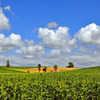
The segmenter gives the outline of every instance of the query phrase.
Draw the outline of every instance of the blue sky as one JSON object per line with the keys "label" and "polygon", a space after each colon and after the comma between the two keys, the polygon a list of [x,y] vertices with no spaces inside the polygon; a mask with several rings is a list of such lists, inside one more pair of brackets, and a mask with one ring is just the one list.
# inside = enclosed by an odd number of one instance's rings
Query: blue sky
{"label": "blue sky", "polygon": [[[37,63],[40,63],[45,66],[53,66],[54,64],[58,64],[58,66],[62,66],[63,67],[67,66],[69,61],[75,62],[74,63],[76,67],[84,67],[95,66],[100,65],[97,55],[99,55],[100,35],[100,19],[99,21],[100,15],[100,5],[99,7],[100,1],[98,0],[46,0],[0,0],[0,8],[1,14],[0,21],[0,36],[2,37],[0,41],[0,50],[1,60],[0,65],[4,65],[5,64],[7,59],[9,59],[12,66],[34,66],[39,64]],[[23,61],[26,64],[22,64]],[[1,59],[5,58],[5,60]],[[83,59],[87,59],[86,61]]]}

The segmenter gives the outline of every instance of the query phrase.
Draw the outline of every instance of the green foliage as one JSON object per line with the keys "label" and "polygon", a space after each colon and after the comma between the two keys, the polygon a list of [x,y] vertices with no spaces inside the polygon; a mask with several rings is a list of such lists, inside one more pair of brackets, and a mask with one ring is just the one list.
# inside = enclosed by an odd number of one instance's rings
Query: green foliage
{"label": "green foliage", "polygon": [[67,63],[70,65],[65,68],[73,68],[74,66],[75,65],[71,62]]}
{"label": "green foliage", "polygon": [[0,100],[99,100],[100,98],[100,68],[87,68],[89,69],[84,69],[72,70],[63,72],[51,73],[14,73],[4,73],[0,74]]}
{"label": "green foliage", "polygon": [[58,66],[56,65],[54,65],[54,69],[58,69]]}
{"label": "green foliage", "polygon": [[69,66],[66,66],[66,68],[69,68]]}

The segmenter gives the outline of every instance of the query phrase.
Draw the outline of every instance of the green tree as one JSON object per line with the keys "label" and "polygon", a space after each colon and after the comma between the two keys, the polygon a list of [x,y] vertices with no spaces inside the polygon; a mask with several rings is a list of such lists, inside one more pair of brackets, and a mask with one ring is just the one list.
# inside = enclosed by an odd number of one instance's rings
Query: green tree
{"label": "green tree", "polygon": [[44,67],[43,70],[45,73],[47,69],[47,67]]}
{"label": "green tree", "polygon": [[73,68],[74,66],[75,65],[71,62],[67,63],[69,64],[69,68]]}
{"label": "green tree", "polygon": [[40,73],[41,68],[41,64],[38,64],[38,69]]}
{"label": "green tree", "polygon": [[54,65],[54,68],[55,70],[59,68],[58,67],[57,65]]}

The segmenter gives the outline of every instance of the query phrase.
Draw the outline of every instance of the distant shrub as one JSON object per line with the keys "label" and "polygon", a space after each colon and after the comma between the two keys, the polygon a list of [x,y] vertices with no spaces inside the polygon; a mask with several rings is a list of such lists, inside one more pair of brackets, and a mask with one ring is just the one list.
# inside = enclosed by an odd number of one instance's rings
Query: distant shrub
{"label": "distant shrub", "polygon": [[27,71],[27,73],[30,73],[30,71]]}
{"label": "distant shrub", "polygon": [[45,73],[47,69],[47,67],[44,67],[43,70]]}

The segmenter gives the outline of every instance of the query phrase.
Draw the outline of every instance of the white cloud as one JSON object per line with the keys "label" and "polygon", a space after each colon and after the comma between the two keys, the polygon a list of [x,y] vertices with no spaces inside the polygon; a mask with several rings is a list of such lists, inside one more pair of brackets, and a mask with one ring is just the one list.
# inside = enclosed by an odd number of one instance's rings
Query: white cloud
{"label": "white cloud", "polygon": [[27,46],[23,46],[19,49],[15,51],[17,52],[15,53],[20,54],[27,58],[36,58],[41,57],[44,53],[45,55],[45,50],[43,46],[37,45],[29,45]]}
{"label": "white cloud", "polygon": [[9,20],[5,15],[3,12],[1,6],[0,8],[0,30],[4,30],[5,29],[9,30],[10,27]]}
{"label": "white cloud", "polygon": [[47,54],[47,57],[57,57],[61,56],[61,53],[59,49],[54,49],[52,50],[51,51],[51,52]]}
{"label": "white cloud", "polygon": [[68,44],[71,46],[77,47],[76,42],[77,44],[77,42],[76,38],[72,38],[74,39],[69,40]]}
{"label": "white cloud", "polygon": [[79,46],[78,48],[79,52],[83,53],[84,54],[89,54],[93,55],[96,49],[97,52],[97,48],[95,47],[96,48],[92,47],[84,46]]}
{"label": "white cloud", "polygon": [[68,31],[68,27],[60,27],[56,30],[50,30],[46,28],[39,28],[39,36],[38,37],[43,39],[43,45],[44,45],[49,48],[60,48],[68,45],[69,40],[70,42],[70,37]]}
{"label": "white cloud", "polygon": [[[84,68],[84,67],[93,67],[93,66],[100,66],[99,58],[100,59],[99,55],[98,56],[93,54],[76,53],[76,54],[74,53],[72,56],[70,56],[70,60],[75,63],[74,63],[76,67],[79,67],[79,68]],[[99,54],[100,54],[100,53]]]}
{"label": "white cloud", "polygon": [[[13,55],[12,56],[7,56],[7,55],[0,55],[0,66],[5,66],[6,65],[6,62],[8,60],[10,61],[10,64],[11,66],[28,66],[29,67],[29,66],[38,66],[39,62],[41,65],[47,65],[47,63],[45,61],[46,61],[46,59],[44,60],[44,58],[38,58],[37,60],[36,58],[30,58],[30,59],[29,58],[26,58],[21,56],[13,56]],[[44,62],[45,62],[45,63]],[[44,64],[43,64],[44,63]]]}
{"label": "white cloud", "polygon": [[14,14],[12,11],[10,6],[9,5],[5,7],[4,6],[4,10],[8,10],[9,11],[13,14]]}
{"label": "white cloud", "polygon": [[[8,51],[15,50],[16,55],[17,54],[19,55],[15,56],[8,56],[0,54],[0,63],[1,65],[5,65],[7,60],[9,59],[12,66],[37,66],[39,63],[44,66],[53,66],[56,64],[60,67],[64,67],[68,66],[68,62],[72,61],[74,63],[75,67],[80,67],[78,68],[87,67],[96,66],[100,65],[100,60],[99,62],[100,56],[99,58],[100,53],[99,40],[99,34],[100,26],[98,26],[95,24],[91,24],[81,29],[80,29],[73,39],[71,39],[69,34],[68,31],[69,28],[67,27],[58,27],[58,29],[54,30],[53,29],[51,30],[47,28],[39,28],[39,38],[43,39],[43,42],[36,44],[35,43],[33,40],[27,40],[27,39],[24,41],[21,40],[21,37],[18,33],[17,35],[13,33],[8,37],[7,38],[4,34],[0,34],[0,52]],[[87,46],[80,43],[80,41],[85,44],[88,44]],[[75,44],[79,41],[79,45]],[[20,48],[16,50],[17,49],[13,49],[18,47]],[[77,37],[80,40],[78,41],[77,42]],[[45,48],[48,51],[46,52],[45,53]],[[89,46],[88,45],[92,45],[92,47]],[[75,52],[74,50],[75,47]],[[72,50],[73,48],[73,52]],[[95,41],[96,40],[98,41]]]}
{"label": "white cloud", "polygon": [[15,47],[19,47],[23,45],[23,43],[19,34],[15,35],[17,34],[11,33],[12,34],[8,37],[4,37],[6,36],[4,34],[0,34],[0,52],[9,51],[15,48]]}
{"label": "white cloud", "polygon": [[5,7],[4,6],[4,10],[8,10],[11,11],[11,7],[9,5]]}
{"label": "white cloud", "polygon": [[68,55],[70,52],[71,54],[71,49],[69,48],[63,48],[61,49],[54,49],[49,52],[51,53],[47,53],[47,57],[52,58],[58,58],[59,56],[59,58],[63,56],[64,57]]}
{"label": "white cloud", "polygon": [[70,53],[71,53],[72,49],[76,47],[76,39],[75,38],[71,39],[69,33],[68,32],[69,28],[67,27],[60,27],[56,30],[52,30],[45,28],[39,28],[39,38],[42,38],[43,39],[43,43],[40,43],[47,48],[52,48],[52,49],[49,53],[45,54],[48,56],[46,57],[52,58],[53,57],[54,58],[59,57],[59,58],[63,56],[65,57],[66,56]]}
{"label": "white cloud", "polygon": [[80,29],[78,33],[77,32],[76,37],[78,37],[79,40],[85,44],[90,45],[100,45],[100,26],[99,26],[94,23],[90,24],[89,25],[85,27]]}
{"label": "white cloud", "polygon": [[25,41],[25,45],[28,46],[35,45],[35,42],[32,40],[30,40],[30,41],[26,39]]}
{"label": "white cloud", "polygon": [[54,66],[56,64],[60,67],[64,67],[68,66],[68,62],[72,61],[74,64],[74,66],[79,68],[88,67],[96,66],[100,65],[100,60],[99,62],[100,56],[99,57],[100,53],[99,53],[98,57],[97,55],[90,55],[79,53],[74,54],[76,53],[72,54],[74,55],[68,56],[70,55],[58,57],[50,57],[52,58],[48,57],[45,58],[41,57],[37,58],[39,59],[35,58],[30,58],[30,59],[26,57],[18,56],[12,56],[0,55],[0,65],[4,65],[2,66],[6,65],[6,62],[9,58],[11,66],[37,66],[39,63],[43,66]]}
{"label": "white cloud", "polygon": [[58,24],[56,22],[52,22],[47,24],[47,28],[57,28]]}

